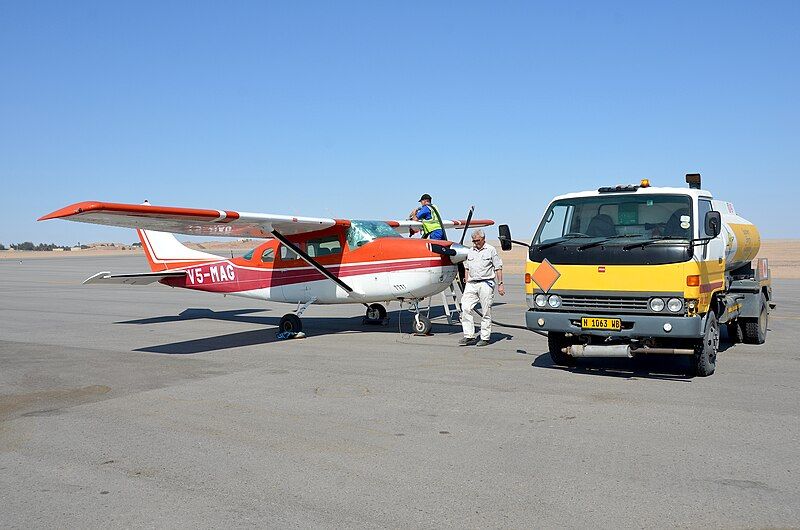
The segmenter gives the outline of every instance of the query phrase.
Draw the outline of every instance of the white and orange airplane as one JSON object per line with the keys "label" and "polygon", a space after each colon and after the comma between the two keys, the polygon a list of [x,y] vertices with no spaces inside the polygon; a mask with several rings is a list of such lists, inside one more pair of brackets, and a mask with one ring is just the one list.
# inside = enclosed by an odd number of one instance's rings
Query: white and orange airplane
{"label": "white and orange airplane", "polygon": [[[418,221],[384,221],[302,217],[230,211],[159,206],[96,202],[88,201],[67,206],[44,216],[38,220],[59,219],[136,229],[152,272],[114,275],[109,272],[100,272],[85,280],[85,284],[105,283],[139,285],[159,282],[168,286],[257,299],[297,304],[297,310],[282,317],[279,326],[282,331],[302,331],[301,315],[311,304],[338,304],[357,303],[367,306],[366,317],[369,322],[382,322],[387,315],[385,304],[393,300],[408,303],[415,314],[414,331],[420,334],[427,334],[432,323],[419,309],[419,302],[448,288],[457,276],[468,251],[461,243],[404,238],[399,233],[422,227]],[[228,259],[186,247],[175,238],[176,233],[185,235],[266,239],[263,243],[243,256]],[[472,220],[471,210],[466,220],[443,220],[444,227],[462,229],[493,225],[493,220]]]}

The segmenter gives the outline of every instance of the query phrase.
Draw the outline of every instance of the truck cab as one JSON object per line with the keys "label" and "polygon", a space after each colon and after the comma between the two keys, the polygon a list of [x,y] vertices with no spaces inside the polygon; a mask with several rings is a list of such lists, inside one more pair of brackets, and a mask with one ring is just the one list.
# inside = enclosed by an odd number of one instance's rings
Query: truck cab
{"label": "truck cab", "polygon": [[[650,353],[692,356],[692,374],[709,375],[714,372],[721,325],[728,325],[728,334],[750,342],[764,341],[771,291],[767,265],[761,277],[750,265],[761,244],[756,227],[738,216],[730,203],[715,200],[710,192],[700,189],[700,175],[686,175],[690,188],[652,187],[647,179],[636,185],[601,187],[596,190],[557,196],[548,206],[529,246],[525,283],[527,303],[526,322],[528,329],[547,333],[550,355],[556,364],[571,365],[577,357],[627,357]],[[510,248],[511,238],[507,226],[501,226],[501,247]]]}

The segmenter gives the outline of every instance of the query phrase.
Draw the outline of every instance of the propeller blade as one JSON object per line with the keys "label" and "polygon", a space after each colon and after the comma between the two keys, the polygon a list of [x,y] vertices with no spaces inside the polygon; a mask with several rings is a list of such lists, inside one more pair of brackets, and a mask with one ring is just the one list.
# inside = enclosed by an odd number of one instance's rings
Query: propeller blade
{"label": "propeller blade", "polygon": [[471,221],[474,211],[474,206],[475,205],[471,206],[469,211],[467,217],[465,225],[459,244],[463,245],[465,237]]}
{"label": "propeller blade", "polygon": [[[465,266],[463,262],[457,263],[458,279],[459,287],[463,293],[465,287],[466,281],[466,275]],[[461,238],[459,244],[463,245],[474,211],[474,204],[470,209],[468,213],[464,229],[462,233]]]}

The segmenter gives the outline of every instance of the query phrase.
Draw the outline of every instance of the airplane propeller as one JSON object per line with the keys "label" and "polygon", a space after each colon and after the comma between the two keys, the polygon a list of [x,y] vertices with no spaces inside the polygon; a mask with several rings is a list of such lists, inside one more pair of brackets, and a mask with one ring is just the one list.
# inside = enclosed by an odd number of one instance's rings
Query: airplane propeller
{"label": "airplane propeller", "polygon": [[[466,275],[465,266],[463,260],[457,264],[459,286],[463,292],[466,282]],[[466,221],[465,226],[460,239],[459,244],[463,245],[474,211],[474,204],[469,210]]]}
{"label": "airplane propeller", "polygon": [[[463,256],[456,264],[458,271],[458,284],[462,292],[467,283],[466,279],[467,273],[464,263],[464,239],[467,235],[467,231],[472,220],[472,214],[475,213],[475,206],[470,206],[467,215],[467,220],[464,224],[464,231],[461,235],[461,239],[458,243]],[[450,256],[451,258],[458,255],[459,251],[455,248],[455,244],[449,246],[439,245],[435,243],[429,243],[431,251],[443,256]]]}

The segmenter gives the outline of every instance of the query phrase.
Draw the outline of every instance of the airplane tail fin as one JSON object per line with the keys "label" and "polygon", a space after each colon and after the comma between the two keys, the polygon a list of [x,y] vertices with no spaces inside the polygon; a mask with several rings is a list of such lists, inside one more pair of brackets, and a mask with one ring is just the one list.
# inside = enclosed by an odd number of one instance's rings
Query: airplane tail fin
{"label": "airplane tail fin", "polygon": [[219,261],[224,259],[216,255],[192,249],[180,243],[172,233],[138,229],[137,232],[152,272],[158,272],[183,268],[200,263],[212,261]]}

